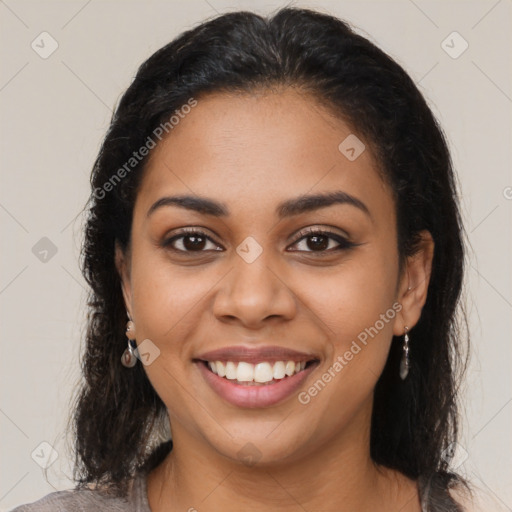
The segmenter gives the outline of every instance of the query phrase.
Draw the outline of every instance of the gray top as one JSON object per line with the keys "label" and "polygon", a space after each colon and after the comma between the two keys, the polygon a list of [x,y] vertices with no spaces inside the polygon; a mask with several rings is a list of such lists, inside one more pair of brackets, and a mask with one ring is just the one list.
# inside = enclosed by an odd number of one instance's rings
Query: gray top
{"label": "gray top", "polygon": [[140,473],[135,476],[127,498],[109,497],[100,494],[96,491],[91,489],[67,490],[53,492],[34,502],[18,506],[10,512],[95,512],[99,511],[106,512],[151,512],[148,501],[146,480],[147,476],[145,473]]}
{"label": "gray top", "polygon": [[[9,512],[144,512],[151,512],[147,495],[147,475],[144,471],[135,476],[126,498],[110,497],[101,494],[95,490],[87,489],[77,489],[58,491],[49,494],[37,501],[19,506]],[[420,478],[418,484],[422,512],[457,512],[466,510],[456,505],[449,497],[449,493],[436,488],[435,480],[426,482]]]}

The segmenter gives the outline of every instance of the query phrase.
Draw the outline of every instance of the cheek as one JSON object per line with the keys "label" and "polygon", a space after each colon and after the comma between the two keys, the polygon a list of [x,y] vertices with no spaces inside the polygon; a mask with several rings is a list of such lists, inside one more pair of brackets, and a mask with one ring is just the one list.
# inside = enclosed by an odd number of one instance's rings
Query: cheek
{"label": "cheek", "polygon": [[302,294],[308,298],[308,305],[317,315],[326,327],[329,340],[329,358],[334,362],[339,356],[343,357],[343,378],[360,380],[368,373],[379,375],[384,367],[392,337],[394,320],[402,306],[396,301],[395,292],[398,268],[396,259],[391,248],[368,246],[356,256],[336,269],[332,268],[321,277],[316,276],[313,287],[310,278],[304,281]]}
{"label": "cheek", "polygon": [[381,314],[391,307],[395,298],[395,293],[397,274],[394,262],[387,259],[383,254],[369,248],[336,267],[326,268],[324,272],[305,271],[298,282],[302,296],[307,299],[308,305],[321,314],[322,320],[337,334],[344,337],[348,334],[354,334],[353,327],[363,328],[374,324]]}
{"label": "cheek", "polygon": [[[201,324],[200,316],[205,307],[208,291],[219,278],[195,268],[181,269],[176,266],[172,266],[154,252],[134,254],[132,270],[132,285],[137,337],[138,342],[148,338],[158,347],[159,355],[152,363],[144,367],[147,376],[156,392],[166,405],[172,417],[185,423],[190,407],[190,396],[197,396],[189,373],[192,367],[193,347],[191,340],[198,338]],[[195,401],[192,406],[197,406]]]}
{"label": "cheek", "polygon": [[180,333],[187,332],[186,328],[193,319],[197,324],[197,312],[205,305],[201,303],[206,299],[208,290],[216,281],[200,271],[192,273],[172,270],[168,267],[160,268],[154,264],[150,269],[148,264],[134,273],[133,284],[133,291],[137,324],[137,332],[146,337],[154,338],[156,342],[161,343],[169,339],[181,340]]}
{"label": "cheek", "polygon": [[394,299],[394,283],[392,269],[388,269],[388,273],[383,272],[384,268],[376,262],[375,267],[351,265],[350,271],[337,273],[333,279],[314,288],[314,303],[315,311],[322,321],[328,336],[327,360],[308,389],[304,389],[300,397],[300,404],[306,404],[311,417],[324,417],[326,409],[330,410],[327,422],[318,427],[327,436],[336,432],[340,425],[350,421],[361,407],[367,403],[384,368],[392,339],[394,319],[401,307]]}

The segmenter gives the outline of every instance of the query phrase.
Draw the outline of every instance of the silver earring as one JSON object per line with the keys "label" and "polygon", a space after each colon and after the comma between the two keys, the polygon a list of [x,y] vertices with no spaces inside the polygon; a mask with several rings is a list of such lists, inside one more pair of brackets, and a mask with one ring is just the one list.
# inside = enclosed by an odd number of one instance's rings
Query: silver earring
{"label": "silver earring", "polygon": [[407,377],[410,368],[409,351],[409,337],[407,332],[409,327],[405,326],[405,330],[403,348],[403,353],[402,358],[400,364],[400,372],[399,370],[400,377],[403,381]]}
{"label": "silver earring", "polygon": [[[121,358],[121,362],[125,367],[130,368],[134,366],[137,362],[137,346],[135,340],[128,338],[127,343],[128,341],[128,346],[124,351]],[[126,333],[132,331],[134,326],[133,321],[127,321]]]}

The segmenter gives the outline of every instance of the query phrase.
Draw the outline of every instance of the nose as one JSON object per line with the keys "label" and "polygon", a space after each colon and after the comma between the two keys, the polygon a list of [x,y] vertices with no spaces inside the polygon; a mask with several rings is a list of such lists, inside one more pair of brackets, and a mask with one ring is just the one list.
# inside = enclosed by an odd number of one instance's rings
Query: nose
{"label": "nose", "polygon": [[292,319],[296,312],[297,302],[293,292],[288,286],[284,277],[280,275],[278,270],[274,270],[268,260],[263,257],[265,251],[254,261],[249,263],[237,255],[234,259],[234,267],[221,282],[222,286],[215,297],[213,309],[213,313],[218,320],[225,322],[238,323],[249,329],[254,330],[262,328],[272,318],[284,321]]}

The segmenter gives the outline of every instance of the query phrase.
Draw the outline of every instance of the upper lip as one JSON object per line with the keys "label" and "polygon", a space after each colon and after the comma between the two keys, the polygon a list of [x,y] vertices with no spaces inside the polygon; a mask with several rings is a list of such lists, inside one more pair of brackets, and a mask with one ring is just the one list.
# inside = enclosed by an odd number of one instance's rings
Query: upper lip
{"label": "upper lip", "polygon": [[298,362],[315,360],[319,358],[314,354],[302,352],[279,346],[272,346],[250,347],[239,345],[221,348],[203,353],[195,358],[205,361],[242,361],[250,363],[256,363],[266,361],[270,362],[283,361],[291,361]]}

